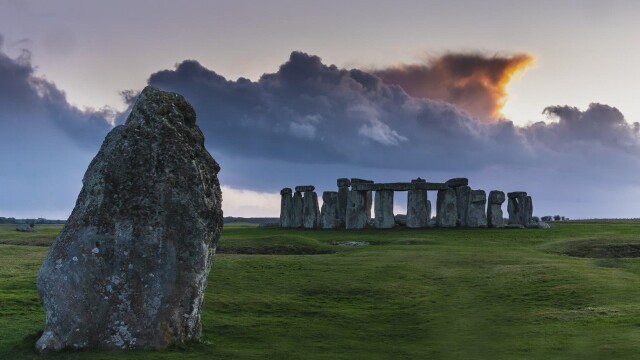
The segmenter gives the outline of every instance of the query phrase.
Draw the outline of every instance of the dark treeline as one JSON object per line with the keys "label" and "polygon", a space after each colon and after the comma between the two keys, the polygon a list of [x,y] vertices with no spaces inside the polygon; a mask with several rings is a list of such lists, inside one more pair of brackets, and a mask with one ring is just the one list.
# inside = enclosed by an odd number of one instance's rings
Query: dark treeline
{"label": "dark treeline", "polygon": [[31,219],[17,219],[12,217],[6,218],[8,217],[0,217],[0,224],[62,224],[66,223],[66,220],[52,220],[43,218]]}

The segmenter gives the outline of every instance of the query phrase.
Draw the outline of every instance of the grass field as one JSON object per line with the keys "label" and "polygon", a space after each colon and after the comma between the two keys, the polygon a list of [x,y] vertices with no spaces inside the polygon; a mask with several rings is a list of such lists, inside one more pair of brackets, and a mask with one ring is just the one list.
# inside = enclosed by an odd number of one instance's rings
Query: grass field
{"label": "grass field", "polygon": [[[640,358],[640,258],[617,258],[634,255],[640,247],[640,222],[618,222],[559,223],[554,229],[500,230],[415,230],[311,231],[262,228],[240,224],[225,228],[214,263],[203,309],[203,341],[179,345],[162,352],[66,352],[50,358],[93,359],[629,359]],[[0,359],[39,358],[32,347],[44,324],[44,311],[34,286],[37,271],[50,243],[60,228],[54,225],[34,234],[16,233],[13,227],[0,226]],[[368,246],[354,247],[334,245],[349,240],[369,242]],[[595,256],[595,259],[565,255]]]}

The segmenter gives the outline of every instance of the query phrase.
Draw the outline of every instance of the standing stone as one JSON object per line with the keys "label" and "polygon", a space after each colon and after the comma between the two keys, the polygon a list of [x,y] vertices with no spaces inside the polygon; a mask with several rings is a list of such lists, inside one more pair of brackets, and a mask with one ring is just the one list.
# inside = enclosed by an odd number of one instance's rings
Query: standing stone
{"label": "standing stone", "polygon": [[313,191],[305,191],[303,199],[303,227],[307,229],[313,229],[318,228],[319,224],[320,215],[318,202],[317,193]]}
{"label": "standing stone", "polygon": [[291,228],[301,228],[303,225],[303,200],[301,192],[296,191],[293,196],[292,203],[292,215]]}
{"label": "standing stone", "polygon": [[457,226],[462,227],[467,227],[471,226],[468,221],[469,210],[470,198],[472,190],[469,186],[463,185],[455,188],[456,195],[457,213]]}
{"label": "standing stone", "polygon": [[509,192],[508,195],[508,202],[509,224],[512,225],[518,225],[527,226],[531,222],[532,210],[532,204],[531,197],[528,197],[526,192]]}
{"label": "standing stone", "polygon": [[340,220],[343,227],[346,222],[346,213],[348,198],[349,188],[351,184],[350,180],[346,178],[341,178],[337,180],[338,192],[338,217]]}
{"label": "standing stone", "polygon": [[[427,198],[427,194],[426,190],[413,189],[408,191],[407,204],[407,213],[406,228],[423,228],[429,226],[430,208]],[[411,181],[413,184],[418,183],[426,183],[425,180],[419,178]]]}
{"label": "standing stone", "polygon": [[[365,191],[365,208],[364,206],[365,215],[367,223],[369,223],[372,217],[371,215],[371,211],[373,203],[372,192],[370,191]],[[367,180],[356,178],[351,178],[350,183],[353,184],[359,184],[363,183],[372,184],[375,182],[371,180]]]}
{"label": "standing stone", "polygon": [[195,112],[182,96],[146,87],[138,98],[125,124],[114,128],[107,136],[84,176],[82,188],[71,216],[50,248],[38,275],[37,287],[46,311],[45,330],[35,346],[42,354],[67,348],[140,349],[166,348],[169,344],[199,338],[201,331],[201,312],[207,279],[223,223],[221,204],[222,199],[217,174],[220,168],[205,148],[203,135],[197,125]]}
{"label": "standing stone", "polygon": [[395,224],[394,214],[393,213],[394,191],[390,190],[382,190],[376,191],[375,198],[375,217],[374,226],[377,228],[393,228]]}
{"label": "standing stone", "polygon": [[322,196],[323,200],[323,204],[321,210],[320,227],[323,229],[335,229],[340,227],[340,221],[338,214],[338,192],[333,192],[325,191]]}
{"label": "standing stone", "polygon": [[456,193],[454,189],[450,188],[445,190],[439,190],[437,197],[437,217],[436,222],[438,227],[455,227],[457,220],[457,214]]}
{"label": "standing stone", "polygon": [[485,190],[472,190],[469,196],[469,200],[467,222],[467,227],[478,228],[483,228],[487,226],[487,216],[485,211],[486,207],[487,199]]}
{"label": "standing stone", "polygon": [[493,228],[500,228],[504,226],[503,212],[501,207],[505,200],[505,196],[504,192],[494,190],[489,193],[487,212],[488,227]]}
{"label": "standing stone", "polygon": [[348,198],[348,202],[346,212],[346,229],[361,229],[365,228],[368,224],[368,219],[366,216],[365,206],[366,206],[366,191],[355,191],[351,190],[353,191],[349,191]]}
{"label": "standing stone", "polygon": [[281,202],[280,223],[281,228],[291,228],[293,210],[292,189],[290,188],[283,188],[280,193],[281,195]]}

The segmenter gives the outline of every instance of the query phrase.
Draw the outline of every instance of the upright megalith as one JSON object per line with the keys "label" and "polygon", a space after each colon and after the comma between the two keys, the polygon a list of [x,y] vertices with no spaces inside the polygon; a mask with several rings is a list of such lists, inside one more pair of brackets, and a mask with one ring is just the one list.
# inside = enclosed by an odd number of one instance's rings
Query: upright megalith
{"label": "upright megalith", "polygon": [[457,206],[456,193],[453,188],[449,188],[444,190],[439,190],[437,194],[437,209],[436,220],[437,226],[442,227],[455,227],[457,220]]}
{"label": "upright megalith", "polygon": [[320,227],[323,229],[335,229],[340,227],[341,221],[338,215],[338,192],[325,191],[322,196],[323,204],[321,209],[320,222]]}
{"label": "upright megalith", "polygon": [[312,190],[316,189],[312,186],[306,186],[302,187],[296,187],[296,190],[304,190],[303,203],[303,213],[302,217],[303,221],[303,227],[307,229],[313,229],[318,228],[319,224],[320,217],[319,206],[318,202],[317,193]]}
{"label": "upright megalith", "polygon": [[[419,189],[414,189],[408,190],[407,205],[407,212],[406,227],[411,228],[423,228],[429,226],[431,208],[430,210],[430,204],[427,199],[427,190]],[[427,182],[424,180],[419,178],[412,180],[412,184],[425,183]]]}
{"label": "upright megalith", "polygon": [[281,195],[281,200],[280,223],[281,228],[287,228],[291,227],[292,221],[293,208],[292,189],[290,188],[283,188],[280,193]]}
{"label": "upright megalith", "polygon": [[500,228],[504,226],[504,221],[503,216],[502,205],[505,200],[505,196],[504,192],[495,190],[489,193],[488,201],[487,214],[487,226],[491,228]]}
{"label": "upright megalith", "polygon": [[466,221],[466,226],[474,228],[482,228],[487,226],[487,217],[485,209],[486,209],[487,198],[485,190],[471,190],[469,195],[468,210]]}
{"label": "upright megalith", "polygon": [[[372,216],[371,215],[372,206],[373,202],[372,193],[371,191],[363,191],[365,196],[365,206],[364,208],[365,212],[365,216],[367,223],[371,220]],[[375,182],[371,180],[367,180],[356,178],[351,178],[350,183],[352,184],[350,185],[359,184],[372,184]]]}
{"label": "upright megalith", "polygon": [[526,226],[532,223],[533,206],[531,197],[525,192],[512,192],[508,193],[508,202],[509,224],[512,225],[519,225]]}
{"label": "upright megalith", "polygon": [[342,221],[343,227],[346,220],[346,213],[348,198],[349,188],[352,184],[348,178],[337,178],[338,194],[338,218]]}
{"label": "upright megalith", "polygon": [[201,333],[201,310],[211,264],[223,224],[221,205],[222,198],[217,175],[220,168],[205,148],[203,135],[196,123],[196,113],[182,96],[147,87],[139,96],[125,124],[114,128],[106,137],[99,152],[88,167],[75,208],[61,232],[50,248],[38,275],[37,287],[46,311],[45,330],[35,346],[42,353],[60,350],[65,348],[150,349],[164,348],[172,343],[198,338]]}
{"label": "upright megalith", "polygon": [[302,193],[298,191],[296,191],[293,196],[292,201],[291,228],[301,228],[303,225],[303,210],[304,206],[303,202]]}
{"label": "upright megalith", "polygon": [[468,221],[469,213],[470,200],[472,191],[469,186],[463,185],[455,188],[456,194],[457,216],[457,226],[462,227],[467,227],[471,226]]}
{"label": "upright megalith", "polygon": [[365,191],[357,191],[351,190],[348,194],[348,200],[346,212],[346,221],[345,225],[346,229],[362,229],[368,226],[368,219],[365,208],[367,201],[367,195]]}
{"label": "upright megalith", "polygon": [[374,226],[377,228],[393,228],[395,224],[393,209],[394,195],[394,191],[390,190],[381,190],[375,192],[375,201],[374,205],[375,209],[375,213]]}

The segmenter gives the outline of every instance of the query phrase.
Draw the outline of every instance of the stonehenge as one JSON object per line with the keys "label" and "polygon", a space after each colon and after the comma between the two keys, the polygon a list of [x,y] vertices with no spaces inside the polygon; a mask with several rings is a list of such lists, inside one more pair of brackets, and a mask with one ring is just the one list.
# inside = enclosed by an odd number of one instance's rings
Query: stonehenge
{"label": "stonehenge", "polygon": [[[290,188],[282,188],[281,193],[280,225],[284,228],[329,229],[363,229],[370,227],[388,229],[398,226],[413,228],[439,227],[444,228],[502,228],[506,225],[503,216],[502,205],[508,197],[508,227],[532,227],[536,225],[533,216],[532,198],[522,191],[510,192],[506,197],[503,191],[493,190],[488,194],[483,190],[470,188],[468,178],[453,178],[442,183],[432,182],[419,178],[406,182],[379,183],[369,180],[354,178],[339,178],[336,183],[338,191],[325,191],[322,195],[323,206],[318,211],[318,200],[314,185],[303,185],[294,187],[295,192]],[[394,204],[395,192],[407,192],[407,214],[394,214]],[[435,217],[431,218],[431,203],[428,197],[428,191],[436,192]],[[372,206],[374,211],[374,217],[372,221]]]}

